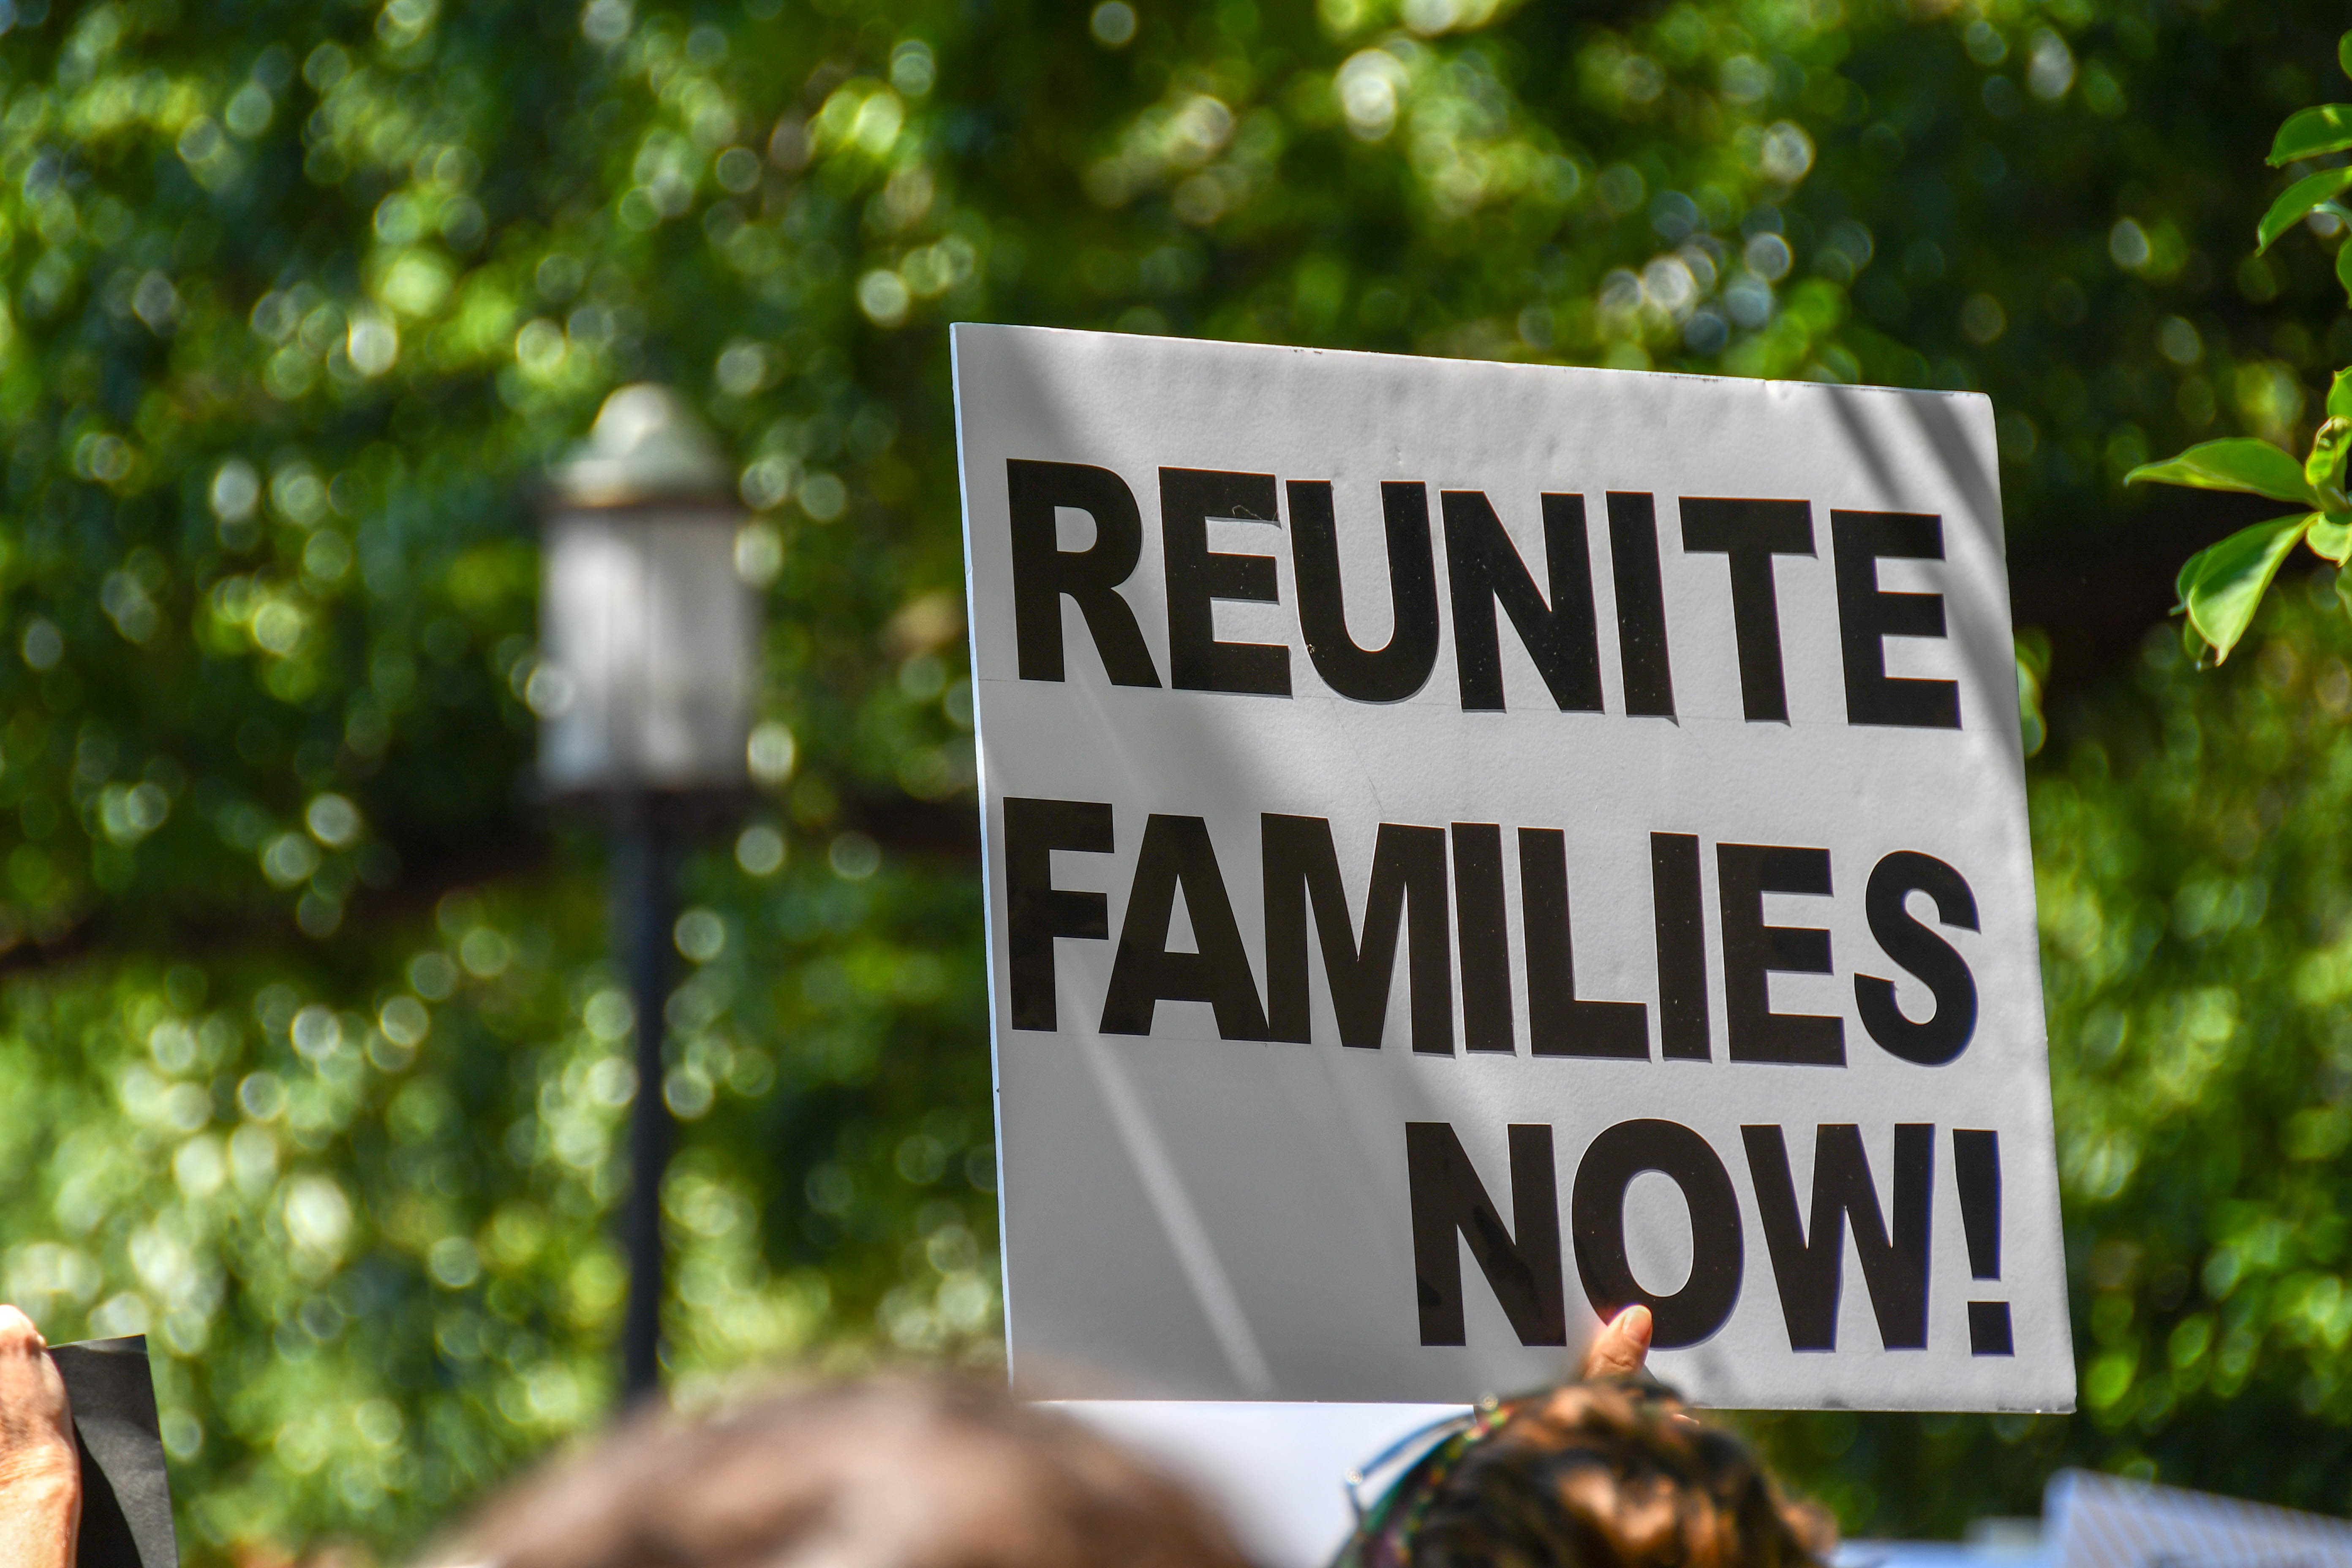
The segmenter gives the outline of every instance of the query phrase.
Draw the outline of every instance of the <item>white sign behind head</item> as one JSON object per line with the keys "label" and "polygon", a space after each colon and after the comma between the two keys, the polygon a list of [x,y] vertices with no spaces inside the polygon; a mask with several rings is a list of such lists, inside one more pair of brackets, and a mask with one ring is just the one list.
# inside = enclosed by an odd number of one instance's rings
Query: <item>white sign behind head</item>
{"label": "white sign behind head", "polygon": [[1656,1313],[1658,1373],[1715,1405],[2068,1409],[2074,1388],[1991,412],[1981,397],[1444,361],[964,325],[954,337],[986,850],[1009,1335],[1018,1384],[1043,1393],[1265,1400],[1461,1401],[1562,1377],[1598,1313],[1641,1300]]}
{"label": "white sign behind head", "polygon": [[2072,1468],[2053,1477],[2044,1497],[2044,1559],[2055,1568],[2352,1568],[2352,1529],[2344,1521],[2237,1499],[2177,1489]]}

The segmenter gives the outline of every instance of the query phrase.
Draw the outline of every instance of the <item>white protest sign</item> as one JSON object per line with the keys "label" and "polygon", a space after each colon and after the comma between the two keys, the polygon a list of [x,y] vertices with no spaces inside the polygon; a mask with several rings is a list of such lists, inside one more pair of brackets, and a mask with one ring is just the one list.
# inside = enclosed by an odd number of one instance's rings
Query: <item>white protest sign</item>
{"label": "white protest sign", "polygon": [[2042,1556],[2051,1568],[2352,1568],[2352,1526],[2345,1521],[2237,1499],[2176,1489],[2089,1471],[2067,1470],[2052,1479],[2045,1495]]}
{"label": "white protest sign", "polygon": [[1408,358],[965,325],[954,336],[982,792],[1009,1334],[1018,1385],[1108,1397],[1446,1402],[1559,1378],[1599,1313],[1643,1300],[1657,1314],[1657,1373],[1714,1405],[2068,1409],[2074,1388],[1992,420],[1980,397]]}

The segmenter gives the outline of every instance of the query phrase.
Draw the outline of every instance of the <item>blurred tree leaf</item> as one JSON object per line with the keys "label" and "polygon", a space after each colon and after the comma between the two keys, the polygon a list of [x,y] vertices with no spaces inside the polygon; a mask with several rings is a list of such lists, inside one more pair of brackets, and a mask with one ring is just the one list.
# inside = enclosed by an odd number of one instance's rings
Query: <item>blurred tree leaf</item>
{"label": "blurred tree leaf", "polygon": [[2013,638],[2019,692],[2021,728],[2024,754],[2030,758],[2039,753],[2049,738],[2044,704],[2053,651],[2049,636],[2036,627],[2019,628]]}

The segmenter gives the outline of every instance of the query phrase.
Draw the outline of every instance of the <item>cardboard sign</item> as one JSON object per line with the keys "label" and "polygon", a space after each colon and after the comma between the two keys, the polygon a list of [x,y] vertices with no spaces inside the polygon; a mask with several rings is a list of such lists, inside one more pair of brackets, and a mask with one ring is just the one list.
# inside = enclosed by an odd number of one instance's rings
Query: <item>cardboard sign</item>
{"label": "cardboard sign", "polygon": [[2052,1479],[2045,1500],[2043,1556],[2050,1568],[2352,1568],[2352,1525],[2337,1519],[2080,1470],[2067,1470]]}
{"label": "cardboard sign", "polygon": [[1115,1397],[1446,1402],[1557,1380],[1599,1313],[1643,1300],[1656,1312],[1658,1373],[1721,1405],[2056,1409],[2074,1394],[1991,411],[1973,396],[1402,358],[969,325],[954,337],[986,852],[1009,1339],[1021,1387]]}
{"label": "cardboard sign", "polygon": [[49,1352],[66,1385],[81,1453],[82,1507],[77,1550],[78,1568],[175,1568],[178,1561],[165,1456],[161,1443],[159,1416],[144,1335],[57,1345]]}

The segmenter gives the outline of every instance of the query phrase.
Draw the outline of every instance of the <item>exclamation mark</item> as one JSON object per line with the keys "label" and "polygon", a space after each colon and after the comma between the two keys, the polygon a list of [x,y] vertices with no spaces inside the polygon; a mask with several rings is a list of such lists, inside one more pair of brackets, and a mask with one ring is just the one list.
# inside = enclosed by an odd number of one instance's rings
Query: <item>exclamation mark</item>
{"label": "exclamation mark", "polygon": [[[2000,1276],[2000,1180],[1998,1133],[1990,1130],[1953,1130],[1955,1174],[1972,1277],[1978,1280],[1998,1280]],[[2007,1302],[1973,1300],[1967,1305],[1972,1354],[1979,1355],[2012,1355],[2014,1352],[2010,1307]]]}

